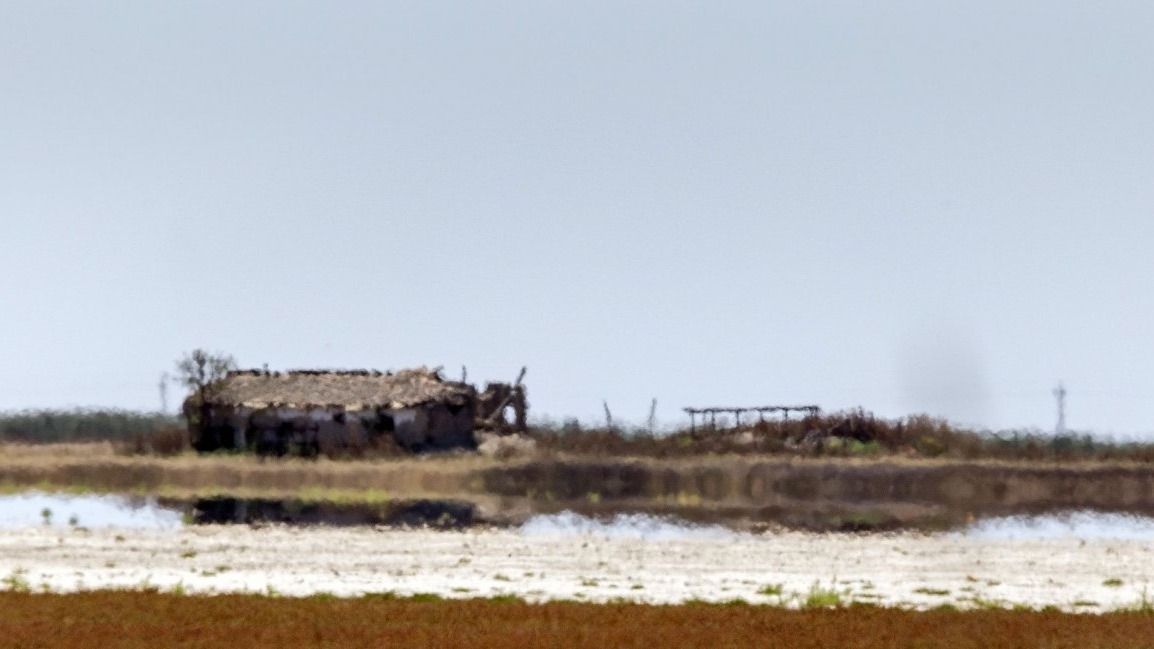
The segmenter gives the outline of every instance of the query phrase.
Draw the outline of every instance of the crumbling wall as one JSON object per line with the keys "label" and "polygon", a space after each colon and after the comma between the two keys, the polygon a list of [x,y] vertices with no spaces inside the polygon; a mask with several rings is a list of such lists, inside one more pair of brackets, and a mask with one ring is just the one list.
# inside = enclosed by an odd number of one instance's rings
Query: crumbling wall
{"label": "crumbling wall", "polygon": [[273,407],[254,409],[221,405],[213,405],[206,409],[206,416],[190,420],[190,433],[194,449],[203,452],[226,450],[252,451],[263,455],[331,455],[346,452],[360,453],[368,449],[392,446],[412,452],[477,447],[473,432],[474,408],[472,404],[456,407],[433,403],[410,408],[351,410],[335,406],[303,408]]}
{"label": "crumbling wall", "polygon": [[[523,432],[527,429],[527,417],[528,403],[525,387],[519,383],[512,384],[497,382],[488,382],[483,391],[477,395],[476,426],[480,430],[502,433]],[[508,420],[508,410],[512,411],[512,422]]]}

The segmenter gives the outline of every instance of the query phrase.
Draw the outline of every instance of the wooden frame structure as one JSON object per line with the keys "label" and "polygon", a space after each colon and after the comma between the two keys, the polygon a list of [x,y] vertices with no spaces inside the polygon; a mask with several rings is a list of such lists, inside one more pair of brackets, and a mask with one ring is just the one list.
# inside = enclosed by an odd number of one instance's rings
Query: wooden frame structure
{"label": "wooden frame structure", "polygon": [[716,418],[718,413],[728,413],[734,415],[735,427],[741,427],[741,414],[757,412],[759,421],[764,421],[766,413],[780,412],[787,421],[791,412],[804,413],[804,416],[818,416],[821,411],[820,407],[815,405],[798,405],[786,406],[777,405],[773,406],[743,407],[713,407],[699,408],[687,407],[682,409],[691,417],[691,432],[696,432],[697,426],[696,419],[698,414],[702,416],[702,426],[705,427],[707,420],[709,427],[716,428]]}

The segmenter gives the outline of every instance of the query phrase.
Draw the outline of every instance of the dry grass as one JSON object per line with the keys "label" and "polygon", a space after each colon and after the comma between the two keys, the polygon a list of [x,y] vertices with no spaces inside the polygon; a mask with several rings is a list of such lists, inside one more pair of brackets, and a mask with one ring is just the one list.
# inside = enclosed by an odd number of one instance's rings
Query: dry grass
{"label": "dry grass", "polygon": [[95,442],[60,443],[48,444],[12,442],[0,443],[0,461],[41,459],[51,461],[72,458],[82,458],[87,459],[110,458],[116,454],[116,450],[112,442],[107,441]]}
{"label": "dry grass", "polygon": [[485,600],[443,601],[435,597],[400,599],[387,595],[348,600],[325,597],[301,599],[248,596],[185,597],[168,594],[105,591],[66,595],[0,593],[0,645],[14,647],[65,647],[88,646],[127,647],[373,647],[396,646],[481,647],[789,647],[799,649],[822,647],[868,648],[925,647],[978,648],[1039,647],[1080,649],[1150,647],[1154,641],[1154,616],[1147,613],[1076,615],[1055,612],[949,611],[920,612],[864,607],[792,611],[737,603],[723,605],[652,606],[629,604],[596,605],[576,603],[527,604],[517,601]]}
{"label": "dry grass", "polygon": [[[138,493],[184,496],[224,494],[255,497],[310,497],[333,500],[378,498],[386,494],[409,497],[429,497],[459,495],[470,491],[475,472],[491,462],[473,455],[409,458],[390,461],[376,460],[342,461],[291,459],[264,459],[248,455],[205,455],[185,454],[171,457],[123,456],[106,444],[40,446],[0,445],[0,488],[8,491],[28,489]],[[60,453],[53,452],[58,446],[65,446]]]}

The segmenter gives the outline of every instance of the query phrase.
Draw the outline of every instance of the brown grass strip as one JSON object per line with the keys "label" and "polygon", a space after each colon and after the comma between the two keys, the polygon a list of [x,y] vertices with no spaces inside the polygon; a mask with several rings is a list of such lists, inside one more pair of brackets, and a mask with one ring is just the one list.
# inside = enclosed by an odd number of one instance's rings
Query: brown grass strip
{"label": "brown grass strip", "polygon": [[631,604],[598,605],[577,603],[532,604],[488,600],[424,601],[383,597],[352,599],[315,598],[301,599],[235,595],[196,597],[140,592],[100,591],[65,595],[0,593],[0,647],[284,647],[387,647],[391,646],[524,648],[529,647],[792,647],[842,647],[872,649],[896,647],[1006,648],[1011,647],[1078,648],[1082,649],[1154,647],[1154,615],[1134,612],[1079,616],[1054,612],[946,611],[917,612],[866,607],[797,611],[741,605],[650,606]]}

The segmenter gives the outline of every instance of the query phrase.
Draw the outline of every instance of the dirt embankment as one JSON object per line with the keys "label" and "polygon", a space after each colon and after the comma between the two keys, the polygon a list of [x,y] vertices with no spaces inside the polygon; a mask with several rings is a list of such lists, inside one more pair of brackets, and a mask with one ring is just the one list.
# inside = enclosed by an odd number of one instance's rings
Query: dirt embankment
{"label": "dirt embankment", "polygon": [[694,518],[694,510],[729,511],[735,516],[813,529],[882,529],[912,524],[945,527],[976,517],[1081,509],[1154,514],[1154,466],[1089,464],[1046,465],[981,462],[918,462],[875,460],[787,460],[768,458],[723,457],[672,461],[539,461],[485,469],[481,474],[484,493],[502,496],[522,496],[541,503],[561,503],[557,506],[593,512],[600,506],[646,503]]}

